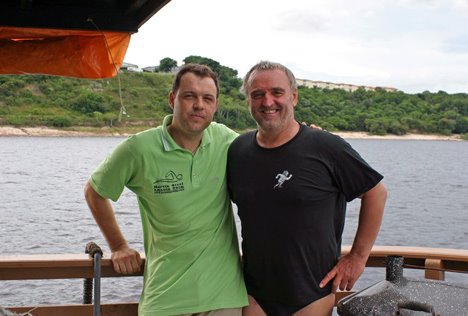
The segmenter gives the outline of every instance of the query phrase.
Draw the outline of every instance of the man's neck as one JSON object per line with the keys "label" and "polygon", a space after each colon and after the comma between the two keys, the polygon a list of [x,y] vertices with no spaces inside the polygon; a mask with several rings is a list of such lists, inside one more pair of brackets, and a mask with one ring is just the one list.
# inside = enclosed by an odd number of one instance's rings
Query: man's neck
{"label": "man's neck", "polygon": [[203,134],[203,133],[198,134],[194,135],[189,135],[185,133],[183,133],[172,125],[168,125],[167,129],[169,133],[174,140],[180,147],[185,149],[195,154],[197,150],[200,145]]}
{"label": "man's neck", "polygon": [[300,128],[300,124],[296,121],[290,124],[284,129],[278,131],[274,130],[262,130],[259,126],[258,132],[256,138],[257,142],[261,147],[268,148],[273,148],[281,146],[289,141],[298,133]]}

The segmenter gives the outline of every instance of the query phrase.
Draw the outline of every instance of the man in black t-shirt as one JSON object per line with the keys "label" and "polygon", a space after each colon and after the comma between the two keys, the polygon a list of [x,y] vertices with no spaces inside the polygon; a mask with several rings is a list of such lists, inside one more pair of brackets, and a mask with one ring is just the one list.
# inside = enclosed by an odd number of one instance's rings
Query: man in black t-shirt
{"label": "man in black t-shirt", "polygon": [[[298,96],[296,81],[290,70],[280,64],[269,62],[260,62],[247,73],[243,86],[251,114],[257,123],[258,130],[239,136],[230,147],[228,155],[228,180],[232,200],[237,204],[242,225],[244,276],[249,295],[250,305],[244,309],[244,315],[250,316],[265,315],[273,316],[302,315],[331,315],[334,303],[334,294],[337,288],[350,290],[362,273],[374,242],[379,231],[386,199],[386,188],[381,182],[383,176],[369,166],[351,146],[341,138],[325,131],[310,129],[298,123],[294,116],[294,108],[297,104]],[[345,219],[346,203],[358,197],[362,198],[359,225],[350,253],[340,258],[341,240]]]}

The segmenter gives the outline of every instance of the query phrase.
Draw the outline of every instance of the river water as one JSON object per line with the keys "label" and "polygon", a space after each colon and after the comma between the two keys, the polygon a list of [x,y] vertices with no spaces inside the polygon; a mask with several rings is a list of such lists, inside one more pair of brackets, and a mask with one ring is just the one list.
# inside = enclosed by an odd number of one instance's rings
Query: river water
{"label": "river water", "polygon": [[[90,241],[96,242],[107,252],[108,248],[87,207],[83,197],[83,187],[89,175],[99,163],[124,138],[114,137],[0,137],[0,254],[32,254],[83,253],[86,244]],[[383,174],[389,195],[382,227],[375,245],[415,246],[468,249],[468,142],[395,140],[366,140],[348,139],[351,143],[372,166]],[[0,306],[49,304],[62,303],[80,303],[82,299],[82,280],[34,280],[30,281],[2,281],[0,288]],[[118,219],[130,244],[138,250],[143,251],[139,214],[136,201],[130,191],[124,191],[123,197],[115,205]],[[101,302],[126,301],[138,300],[142,283],[142,277],[103,279]],[[348,206],[347,220],[342,244],[351,244],[357,223],[358,203],[352,201]],[[360,289],[384,279],[384,269],[366,269],[365,273],[354,289]],[[447,281],[468,285],[468,275],[446,273]],[[410,270],[408,276],[422,278],[424,273]]]}

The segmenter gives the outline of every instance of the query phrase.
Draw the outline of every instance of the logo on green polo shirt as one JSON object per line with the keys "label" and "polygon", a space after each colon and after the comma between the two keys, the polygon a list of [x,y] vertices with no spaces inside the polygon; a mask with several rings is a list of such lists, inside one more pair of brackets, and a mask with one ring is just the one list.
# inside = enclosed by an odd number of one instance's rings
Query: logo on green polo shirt
{"label": "logo on green polo shirt", "polygon": [[164,177],[164,178],[156,180],[153,184],[154,195],[155,194],[161,194],[172,193],[182,191],[184,191],[183,175],[181,174],[177,174],[173,171],[171,169]]}

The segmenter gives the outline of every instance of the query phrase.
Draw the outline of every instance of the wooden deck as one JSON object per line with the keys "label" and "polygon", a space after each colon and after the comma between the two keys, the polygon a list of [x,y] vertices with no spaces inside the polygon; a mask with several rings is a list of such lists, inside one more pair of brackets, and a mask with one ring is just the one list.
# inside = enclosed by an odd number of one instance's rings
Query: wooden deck
{"label": "wooden deck", "polygon": [[[58,255],[26,255],[0,256],[0,280],[56,279],[93,278],[93,261],[85,254],[60,254]],[[444,280],[446,271],[468,273],[468,250],[411,247],[375,246],[367,263],[367,267],[385,267],[385,258],[390,255],[404,256],[405,260],[405,268],[425,269],[425,279]],[[89,304],[77,304],[71,305],[63,301],[63,305],[53,306],[2,306],[12,311],[24,313],[34,308],[33,316],[52,316],[57,315],[78,316],[93,315],[93,306]],[[137,302],[125,302],[108,304],[101,302],[101,315],[126,316],[137,316]],[[103,254],[101,277],[124,277],[113,270],[109,254]],[[337,301],[348,295],[353,292],[338,292]],[[350,246],[345,246],[342,251],[344,255],[349,252]],[[143,274],[141,273],[128,276],[137,276]]]}

